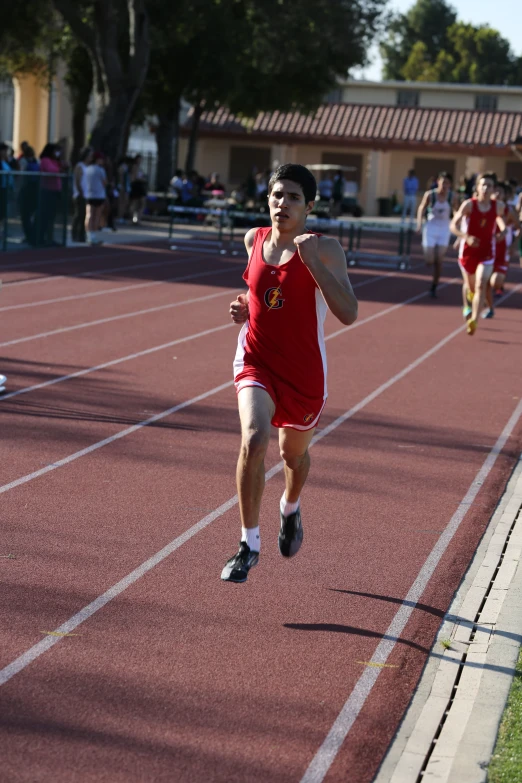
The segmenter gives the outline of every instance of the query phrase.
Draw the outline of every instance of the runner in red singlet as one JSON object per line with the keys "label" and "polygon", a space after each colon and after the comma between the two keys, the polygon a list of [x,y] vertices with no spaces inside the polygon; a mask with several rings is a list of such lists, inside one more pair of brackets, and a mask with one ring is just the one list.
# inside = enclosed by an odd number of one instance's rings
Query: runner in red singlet
{"label": "runner in red singlet", "polygon": [[473,336],[477,327],[478,316],[483,307],[487,283],[492,274],[495,256],[494,243],[494,235],[497,224],[501,232],[505,232],[506,227],[503,218],[504,204],[492,198],[496,179],[495,175],[487,173],[477,177],[476,186],[477,196],[463,202],[451,223],[451,232],[461,239],[459,255],[459,263],[463,280],[463,300],[464,306],[463,315],[467,320],[467,333]]}
{"label": "runner in red singlet", "polygon": [[493,318],[495,314],[493,300],[493,290],[503,289],[512,252],[513,234],[520,229],[520,223],[514,207],[509,201],[512,196],[512,191],[509,183],[497,183],[495,194],[496,199],[505,204],[503,218],[506,225],[506,231],[505,236],[500,232],[497,225],[494,268],[487,285],[486,298],[488,308],[481,316],[486,319]]}
{"label": "runner in red singlet", "polygon": [[233,321],[242,325],[234,365],[234,376],[241,424],[242,440],[236,475],[242,530],[239,551],[225,565],[221,577],[224,581],[245,582],[251,567],[258,563],[260,549],[259,514],[265,474],[264,459],[269,441],[271,424],[278,427],[280,452],[284,461],[285,489],[280,505],[279,551],[285,558],[297,554],[303,538],[300,510],[300,495],[309,471],[310,461],[308,449],[327,397],[325,351],[323,325],[328,307],[343,324],[352,324],[357,318],[357,302],[348,278],[344,251],[336,240],[308,232],[304,222],[314,206],[317,186],[312,173],[302,165],[287,164],[277,168],[267,187],[272,227],[249,230],[244,239],[249,259],[244,276],[249,293],[239,295],[229,308]]}

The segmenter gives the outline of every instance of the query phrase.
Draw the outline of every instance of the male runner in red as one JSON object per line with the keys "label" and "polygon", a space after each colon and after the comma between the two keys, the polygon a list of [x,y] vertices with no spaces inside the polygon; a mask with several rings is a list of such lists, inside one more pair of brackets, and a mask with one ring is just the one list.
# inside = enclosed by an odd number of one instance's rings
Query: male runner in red
{"label": "male runner in red", "polygon": [[476,186],[477,196],[463,202],[458,211],[453,217],[450,228],[451,232],[461,239],[459,255],[459,263],[463,280],[463,299],[464,305],[463,316],[468,319],[467,333],[473,336],[477,327],[478,316],[483,306],[487,283],[492,274],[495,256],[494,243],[494,235],[497,224],[501,232],[505,232],[506,227],[503,218],[504,204],[492,198],[496,179],[494,174],[487,173],[477,177]]}
{"label": "male runner in red", "polygon": [[326,363],[323,325],[328,307],[343,324],[350,325],[357,319],[357,302],[348,278],[344,251],[337,240],[308,232],[305,226],[306,217],[314,207],[317,185],[312,173],[302,165],[287,164],[278,168],[271,178],[267,189],[272,227],[252,229],[244,236],[249,259],[244,276],[249,293],[239,295],[229,308],[233,321],[242,325],[234,365],[234,377],[238,398],[242,440],[236,475],[242,528],[239,551],[225,565],[220,578],[225,581],[245,582],[251,567],[257,564],[260,550],[259,515],[265,475],[264,460],[269,441],[271,424],[279,429],[279,449],[284,462],[285,490],[280,505],[279,551],[285,558],[297,554],[303,538],[300,510],[300,496],[310,468],[309,446],[327,398]]}
{"label": "male runner in red", "polygon": [[503,289],[512,251],[511,246],[513,242],[513,231],[520,231],[520,223],[515,209],[509,200],[512,196],[512,190],[509,183],[498,183],[496,187],[495,198],[505,203],[503,217],[506,227],[506,232],[503,236],[499,231],[497,226],[494,267],[490,279],[487,284],[486,297],[488,308],[482,315],[483,318],[489,319],[494,317],[493,290]]}

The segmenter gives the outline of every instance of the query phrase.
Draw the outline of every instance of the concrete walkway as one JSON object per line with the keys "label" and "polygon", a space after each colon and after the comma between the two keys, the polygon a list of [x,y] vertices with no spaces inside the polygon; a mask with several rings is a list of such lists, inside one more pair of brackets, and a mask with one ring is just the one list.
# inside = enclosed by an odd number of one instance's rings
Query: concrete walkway
{"label": "concrete walkway", "polygon": [[488,765],[492,756],[500,723],[512,682],[522,640],[522,461],[521,457],[453,603],[446,615],[415,695],[374,783],[416,783],[420,780],[441,783],[486,783]]}

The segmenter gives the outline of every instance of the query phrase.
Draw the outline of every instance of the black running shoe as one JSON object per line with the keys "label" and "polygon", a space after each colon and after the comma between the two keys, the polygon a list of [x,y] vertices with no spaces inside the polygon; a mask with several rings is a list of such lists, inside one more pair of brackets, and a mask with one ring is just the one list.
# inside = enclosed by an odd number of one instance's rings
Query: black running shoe
{"label": "black running shoe", "polygon": [[249,570],[257,564],[259,560],[259,552],[251,551],[246,542],[241,540],[238,553],[228,560],[221,574],[222,581],[229,581],[237,583],[246,582]]}
{"label": "black running shoe", "polygon": [[432,284],[430,288],[430,297],[433,298],[437,298],[437,294],[436,292],[437,286],[436,284]]}
{"label": "black running shoe", "polygon": [[282,556],[289,558],[294,556],[300,548],[303,540],[303,531],[300,511],[299,507],[295,513],[285,516],[280,511],[281,526],[278,539],[279,550]]}

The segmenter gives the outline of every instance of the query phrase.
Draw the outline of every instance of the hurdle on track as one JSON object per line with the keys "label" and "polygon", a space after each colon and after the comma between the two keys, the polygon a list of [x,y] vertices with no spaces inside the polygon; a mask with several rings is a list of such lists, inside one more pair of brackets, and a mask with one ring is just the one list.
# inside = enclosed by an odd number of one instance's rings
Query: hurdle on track
{"label": "hurdle on track", "polygon": [[[174,242],[170,249],[192,252],[238,256],[246,254],[243,242],[244,234],[243,229],[270,225],[268,213],[257,213],[213,208],[170,206],[169,239]],[[362,265],[408,269],[410,264],[412,228],[398,227],[371,222],[357,222],[311,216],[307,220],[307,227],[317,232],[335,236],[345,251],[348,266],[352,267]],[[397,243],[397,252],[365,248],[362,247],[371,234],[391,234]]]}

